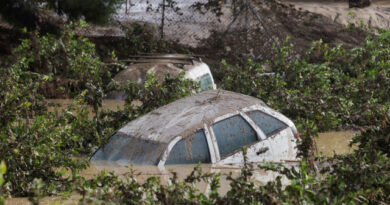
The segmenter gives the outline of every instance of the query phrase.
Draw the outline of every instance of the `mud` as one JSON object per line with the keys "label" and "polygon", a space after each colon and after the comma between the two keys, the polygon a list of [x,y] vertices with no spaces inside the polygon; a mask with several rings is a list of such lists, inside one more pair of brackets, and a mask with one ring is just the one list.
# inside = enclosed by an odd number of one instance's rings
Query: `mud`
{"label": "mud", "polygon": [[[334,151],[338,154],[343,154],[351,152],[354,149],[347,146],[352,138],[357,132],[355,131],[335,131],[333,132],[320,133],[317,142],[318,151],[328,156],[332,156]],[[143,183],[150,176],[155,176],[160,177],[163,184],[168,184],[168,179],[172,176],[172,172],[177,172],[179,179],[184,179],[193,169],[195,165],[170,165],[165,167],[149,166],[134,166],[133,168],[135,176],[138,182]],[[97,175],[102,170],[111,171],[120,176],[121,179],[125,180],[127,178],[124,175],[130,172],[130,168],[111,162],[110,163],[104,162],[100,162],[93,164],[88,168],[80,173],[80,175],[88,179],[90,179]],[[240,168],[229,168],[210,165],[201,165],[202,172],[221,173],[221,183],[220,194],[226,194],[230,187],[230,183],[226,179],[225,174],[233,173],[233,176],[238,176],[240,172]],[[80,195],[72,194],[69,199],[61,199],[61,197],[47,197],[41,200],[41,204],[55,204],[56,202],[60,202],[60,204],[77,204],[81,197]],[[275,173],[267,172],[258,169],[255,170],[251,179],[258,184],[264,184],[268,181],[273,179],[276,175]],[[10,199],[6,199],[5,204],[8,205],[21,205],[30,204],[27,198],[12,198]],[[196,186],[200,191],[206,193],[208,189],[208,185],[205,183],[197,183]],[[106,108],[112,108],[112,106],[117,104],[104,103],[106,104],[102,105]],[[62,100],[57,100],[60,102],[67,102]]]}
{"label": "mud", "polygon": [[[259,15],[261,16],[273,39],[270,38],[265,30],[257,20],[252,16],[250,16],[248,43],[248,47],[246,52],[245,45],[245,31],[243,23],[244,14],[237,19],[241,26],[236,25],[230,32],[214,32],[208,39],[204,39],[201,45],[195,49],[197,53],[202,53],[209,57],[206,62],[217,66],[219,62],[218,59],[227,59],[228,62],[240,62],[244,52],[245,53],[256,60],[271,60],[275,57],[274,46],[281,45],[289,37],[289,43],[294,44],[294,50],[297,57],[303,54],[307,49],[311,47],[313,41],[321,40],[331,46],[342,44],[347,48],[353,48],[361,45],[366,37],[366,33],[361,30],[348,30],[345,25],[335,21],[327,16],[301,9],[296,8],[293,4],[285,2],[267,3],[264,1],[257,0],[253,2]],[[309,5],[316,5],[316,2]],[[274,39],[279,43],[275,44]]]}
{"label": "mud", "polygon": [[353,151],[354,147],[350,147],[349,145],[353,137],[354,136],[359,133],[356,131],[334,131],[332,132],[320,133],[318,138],[316,139],[317,149],[318,153],[321,154],[321,153],[326,156],[333,156],[334,154],[335,153],[340,154],[344,154],[349,153]]}
{"label": "mud", "polygon": [[314,1],[290,0],[286,2],[288,2],[298,9],[303,10],[322,15],[331,19],[335,22],[348,26],[349,24],[353,23],[359,26],[362,22],[364,26],[373,28],[377,27],[385,29],[390,29],[390,1],[386,1],[382,0],[378,1],[373,1],[371,6],[363,8],[349,8],[348,1],[325,1]]}
{"label": "mud", "polygon": [[[72,104],[73,100],[74,99],[48,99],[47,102],[53,104],[49,106],[48,105],[48,110],[52,112],[56,111],[55,110],[55,106],[53,106],[57,104],[60,106],[57,108],[59,112],[60,111],[65,109]],[[103,100],[102,105],[102,109],[106,109],[115,110],[123,109],[124,107],[125,102],[121,100],[111,100],[105,99],[107,100]],[[88,108],[89,114],[89,118],[91,118],[92,119],[94,117],[93,108],[92,106],[83,105],[86,106]]]}
{"label": "mud", "polygon": [[[256,98],[223,90],[215,90],[211,91],[206,91],[196,95],[181,99],[157,109],[127,124],[116,133],[119,135],[139,137],[146,140],[150,139],[164,143],[169,143],[175,136],[181,136],[184,138],[192,135],[194,133],[187,133],[190,131],[192,132],[203,127],[204,123],[208,123],[218,117],[228,113],[234,112],[245,107],[258,104],[267,107],[262,101]],[[161,122],[164,122],[164,126],[161,126]]]}
{"label": "mud", "polygon": [[[196,165],[171,165],[166,167],[148,166],[134,166],[133,169],[134,176],[138,183],[144,183],[148,177],[155,176],[161,178],[161,183],[167,185],[169,182],[169,178],[173,176],[172,172],[177,173],[178,180],[182,180],[191,173]],[[128,179],[126,175],[130,173],[130,168],[113,163],[108,163],[100,162],[91,165],[89,168],[81,172],[80,176],[90,179],[92,178],[102,171],[114,172],[120,179],[125,181]],[[202,172],[213,173],[221,173],[220,182],[219,194],[224,195],[227,193],[230,188],[230,182],[226,179],[228,174],[231,172],[233,177],[238,177],[240,173],[240,168],[231,168],[217,167],[209,165],[201,165]],[[264,185],[269,181],[275,179],[278,175],[273,172],[255,169],[250,180],[260,185]],[[75,193],[71,194],[69,199],[61,199],[61,197],[46,197],[41,200],[39,204],[54,204],[58,202],[61,204],[78,204],[78,202],[81,198],[81,196]],[[5,200],[5,205],[21,205],[30,204],[27,198],[13,198]],[[202,193],[207,193],[210,188],[209,184],[204,182],[198,182],[193,185]],[[287,179],[283,177],[282,180],[283,183],[288,183]]]}
{"label": "mud", "polygon": [[132,65],[127,67],[127,69],[120,72],[116,75],[113,79],[123,85],[128,81],[133,81],[142,84],[146,78],[147,73],[154,73],[154,77],[155,77],[160,80],[164,79],[165,75],[165,74],[170,73],[173,75],[177,75],[180,73],[181,69],[177,67],[172,64],[161,64],[145,63],[141,63],[143,64],[138,64]]}

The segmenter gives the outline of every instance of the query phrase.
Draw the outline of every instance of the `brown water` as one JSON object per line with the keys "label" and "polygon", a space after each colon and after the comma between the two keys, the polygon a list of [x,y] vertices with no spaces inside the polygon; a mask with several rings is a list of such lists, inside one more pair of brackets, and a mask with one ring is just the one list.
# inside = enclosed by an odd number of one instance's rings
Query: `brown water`
{"label": "brown water", "polygon": [[[169,182],[169,178],[173,176],[171,172],[176,172],[179,179],[182,180],[191,173],[196,165],[170,165],[165,167],[149,166],[134,166],[132,169],[137,182],[142,183],[150,176],[160,177],[161,183],[167,185]],[[82,171],[80,175],[88,179],[92,178],[102,171],[113,172],[121,179],[125,181],[129,179],[126,175],[130,173],[130,168],[117,163],[101,162],[95,162],[87,169]],[[240,174],[240,168],[234,168],[216,167],[209,164],[201,165],[201,167],[203,172],[212,173],[221,173],[220,182],[220,186],[219,193],[223,195],[226,194],[230,187],[230,182],[225,177],[231,172],[234,178]],[[72,194],[69,199],[63,199],[60,197],[46,197],[41,200],[39,204],[78,204],[78,202],[81,198],[81,196],[77,194]],[[277,174],[273,172],[268,172],[258,169],[254,171],[251,180],[258,184],[264,185],[267,182],[276,178]],[[5,205],[12,205],[31,204],[27,198],[12,198],[5,201]],[[208,183],[200,182],[195,184],[196,188],[203,193],[207,193],[210,187],[209,187]],[[287,179],[283,178],[282,182],[288,183]]]}
{"label": "brown water", "polygon": [[[332,156],[334,151],[335,153],[342,154],[350,152],[354,149],[348,146],[352,138],[357,132],[351,131],[336,131],[332,132],[320,133],[318,138],[316,141],[318,152],[328,156]],[[181,180],[182,179],[191,173],[195,165],[170,165],[165,167],[149,166],[134,166],[133,168],[137,181],[141,183],[145,181],[150,176],[156,176],[160,177],[163,184],[167,184],[172,174],[171,172],[176,172]],[[88,179],[92,178],[101,171],[112,171],[122,179],[128,179],[126,176],[130,171],[129,167],[116,163],[100,162],[96,162],[87,169],[81,172],[80,175]],[[238,176],[240,172],[240,168],[234,168],[218,167],[209,164],[209,165],[201,165],[203,172],[216,173],[221,173],[221,184],[220,193],[225,194],[230,187],[230,181],[226,180],[226,175],[232,172],[234,176]],[[41,200],[41,204],[77,204],[81,197],[80,195],[72,194],[69,199],[63,199],[60,197],[47,197]],[[256,169],[251,179],[258,184],[264,184],[271,180],[275,179],[277,173]],[[112,100],[103,100],[103,109],[111,109],[116,110],[119,108],[123,108],[124,101]],[[27,198],[13,198],[5,200],[5,204],[9,205],[30,204]],[[61,104],[60,109],[63,109],[71,104],[73,100],[67,99],[55,99],[49,101]],[[207,183],[202,182],[195,185],[201,192],[205,193],[209,188]],[[285,183],[289,182],[285,179]],[[92,108],[88,108],[92,111]]]}
{"label": "brown water", "polygon": [[[102,103],[102,109],[105,109],[118,110],[118,108],[123,108],[123,107],[125,103],[123,100],[116,100],[105,99]],[[48,99],[47,101],[49,102],[56,103],[60,105],[60,109],[65,109],[66,107],[71,105],[73,101],[73,99]],[[89,106],[90,111],[92,111],[92,107]],[[51,108],[53,111],[53,107],[48,107]]]}
{"label": "brown water", "polygon": [[[354,149],[348,146],[352,137],[358,132],[350,131],[339,131],[335,132],[320,133],[318,138],[316,140],[318,151],[328,156],[332,156],[334,151],[338,154],[342,154],[350,152]],[[191,173],[195,165],[170,165],[165,167],[149,166],[133,166],[134,173],[138,182],[142,183],[150,176],[156,176],[160,177],[163,184],[167,184],[169,180],[168,179],[172,176],[171,172],[176,172],[181,180],[182,179]],[[92,178],[101,171],[112,171],[122,179],[124,180],[128,179],[125,174],[130,173],[130,168],[116,163],[98,162],[93,164],[87,169],[81,172],[80,175],[88,179]],[[207,164],[201,166],[203,172],[216,173],[221,173],[220,184],[221,182],[220,194],[224,194],[230,189],[230,181],[226,180],[226,174],[233,173],[233,176],[238,176],[240,172],[240,168],[234,168],[218,167]],[[41,204],[78,204],[78,202],[81,198],[81,196],[76,194],[72,194],[69,199],[63,199],[60,197],[47,197],[41,200]],[[277,175],[277,173],[256,169],[251,179],[258,184],[264,184],[269,181],[274,179]],[[27,198],[12,198],[5,201],[5,205],[15,205],[30,204]],[[201,192],[205,193],[209,188],[207,183],[202,182],[195,185]],[[118,102],[105,101],[104,105],[114,108],[118,105]],[[288,183],[285,178],[285,183]]]}
{"label": "brown water", "polygon": [[[103,100],[102,105],[102,109],[106,109],[115,110],[123,109],[125,102],[121,100],[111,100],[105,99],[107,100]],[[66,108],[72,104],[74,100],[70,99],[49,99],[47,100],[50,104],[51,103],[59,104],[58,111],[60,111]],[[88,107],[89,115],[89,117],[92,118],[94,117],[93,108],[90,106],[85,105]],[[49,106],[48,109],[49,111],[54,112],[54,106]]]}
{"label": "brown water", "polygon": [[[316,139],[317,147],[319,153],[322,153],[327,156],[332,156],[334,150],[338,154],[342,154],[347,153],[353,150],[348,146],[353,136],[358,132],[352,131],[332,131],[330,132],[320,133],[318,139]],[[121,100],[103,100],[102,105],[102,109],[118,110],[119,108],[123,108],[125,102]],[[61,105],[59,109],[64,109],[68,106],[72,104],[72,99],[50,99],[49,102],[57,103]],[[90,113],[91,118],[93,115],[92,111],[92,107],[88,106]],[[49,111],[54,111],[53,107],[49,107]]]}
{"label": "brown water", "polygon": [[320,133],[318,139],[316,139],[317,148],[318,152],[323,154],[324,155],[329,156],[333,156],[334,152],[338,154],[343,154],[352,152],[353,148],[349,147],[349,143],[350,143],[354,135],[355,135],[359,132],[353,131],[332,131],[334,132],[330,132]]}

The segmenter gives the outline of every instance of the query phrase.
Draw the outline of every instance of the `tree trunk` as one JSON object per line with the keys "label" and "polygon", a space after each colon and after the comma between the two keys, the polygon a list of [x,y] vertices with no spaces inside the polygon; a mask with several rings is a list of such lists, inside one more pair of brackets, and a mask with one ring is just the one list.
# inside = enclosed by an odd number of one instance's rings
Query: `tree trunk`
{"label": "tree trunk", "polygon": [[354,8],[354,7],[358,8],[362,8],[365,7],[370,6],[371,2],[371,0],[349,0],[349,8]]}

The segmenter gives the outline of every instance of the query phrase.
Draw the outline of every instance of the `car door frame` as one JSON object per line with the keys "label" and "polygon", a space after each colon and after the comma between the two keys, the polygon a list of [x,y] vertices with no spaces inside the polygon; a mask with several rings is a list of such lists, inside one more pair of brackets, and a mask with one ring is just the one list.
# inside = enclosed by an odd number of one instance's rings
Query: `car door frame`
{"label": "car door frame", "polygon": [[219,153],[218,143],[216,139],[214,131],[212,127],[215,123],[222,121],[235,116],[238,115],[242,117],[250,126],[255,132],[258,140],[257,142],[250,145],[248,146],[251,146],[260,142],[266,140],[266,136],[264,133],[256,123],[244,112],[240,110],[234,112],[223,115],[214,119],[210,125],[208,125],[207,129],[209,129],[210,136],[213,143],[214,150],[216,159],[216,163],[229,157],[235,154],[236,153],[241,152],[243,152],[239,150],[232,153],[222,159],[221,158],[220,151]]}
{"label": "car door frame", "polygon": [[[253,111],[259,111],[276,119],[287,125],[287,127],[276,132],[267,137],[267,141],[269,142],[269,147],[274,151],[279,152],[279,150],[274,148],[279,146],[278,145],[273,143],[274,139],[281,135],[282,132],[291,132],[291,134],[286,133],[286,135],[291,137],[290,141],[291,140],[294,140],[296,143],[296,139],[294,136],[294,130],[296,133],[296,128],[293,122],[288,118],[279,112],[267,106],[256,104],[257,105],[250,106],[242,109],[243,112],[246,113]],[[291,155],[296,156],[297,151],[296,147],[290,147],[289,146],[288,151]],[[292,159],[287,158],[285,159],[281,159],[281,161],[295,161]],[[256,126],[258,126],[257,123]]]}
{"label": "car door frame", "polygon": [[[203,129],[205,134],[210,154],[212,164],[216,164],[222,160],[220,154],[217,141],[212,126],[216,123],[232,117],[238,115],[240,115],[251,127],[256,133],[258,140],[257,142],[250,145],[250,147],[262,141],[267,141],[267,137],[262,130],[246,113],[252,111],[260,111],[277,119],[281,121],[287,125],[286,129],[289,128],[295,127],[292,121],[283,115],[272,109],[263,105],[254,104],[256,105],[246,107],[241,109],[221,116],[216,118],[209,124],[204,123],[202,128],[197,129]],[[177,136],[168,144],[167,148],[162,155],[158,164],[158,166],[164,166],[166,161],[168,158],[170,153],[173,148],[183,137],[181,136]],[[224,158],[225,159],[233,155],[237,152],[235,152]],[[273,136],[276,135],[285,129],[273,134]],[[238,151],[239,152],[243,151]]]}
{"label": "car door frame", "polygon": [[[214,150],[215,145],[214,144],[208,128],[207,124],[204,123],[202,128],[197,129],[195,132],[199,130],[203,130],[206,137],[207,144],[211,159],[211,163],[214,164],[217,162],[216,157],[215,148]],[[164,166],[170,154],[170,153],[174,147],[183,137],[181,136],[177,136],[169,143],[166,149],[160,158],[160,160],[158,164],[159,167]]]}

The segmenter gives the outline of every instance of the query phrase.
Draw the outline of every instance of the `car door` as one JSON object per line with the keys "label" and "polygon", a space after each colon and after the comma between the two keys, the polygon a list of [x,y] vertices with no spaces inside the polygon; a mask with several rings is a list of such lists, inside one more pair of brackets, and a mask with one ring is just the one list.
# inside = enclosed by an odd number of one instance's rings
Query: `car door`
{"label": "car door", "polygon": [[198,129],[194,134],[184,138],[180,137],[180,136],[176,138],[171,142],[172,146],[168,146],[166,153],[164,153],[160,162],[159,166],[163,165],[184,164],[195,164],[200,163],[204,164],[212,162],[212,156],[210,152],[208,140],[204,129]]}
{"label": "car door", "polygon": [[215,122],[210,126],[210,130],[211,136],[214,140],[215,144],[215,150],[217,157],[217,165],[228,165],[243,164],[242,146],[247,146],[247,154],[249,162],[254,162],[258,161],[255,154],[259,149],[261,150],[268,146],[268,142],[264,141],[265,137],[261,136],[261,132],[258,128],[253,122],[249,122],[247,116],[243,113],[238,112],[226,115],[215,120]]}
{"label": "car door", "polygon": [[269,143],[269,155],[264,155],[267,161],[273,161],[277,162],[286,161],[296,160],[296,140],[292,131],[288,123],[293,123],[281,114],[276,112],[267,112],[267,109],[260,110],[254,109],[256,110],[247,110],[245,113],[260,129],[266,137],[266,139]]}
{"label": "car door", "polygon": [[247,146],[247,154],[248,162],[253,163],[268,161],[279,162],[287,159],[291,155],[290,150],[290,146],[285,136],[292,136],[291,131],[286,124],[275,118],[264,113],[252,112],[247,113],[239,112],[235,115],[228,115],[217,120],[215,122],[210,128],[212,136],[217,144],[216,152],[219,157],[218,165],[228,165],[243,164],[242,146]]}

